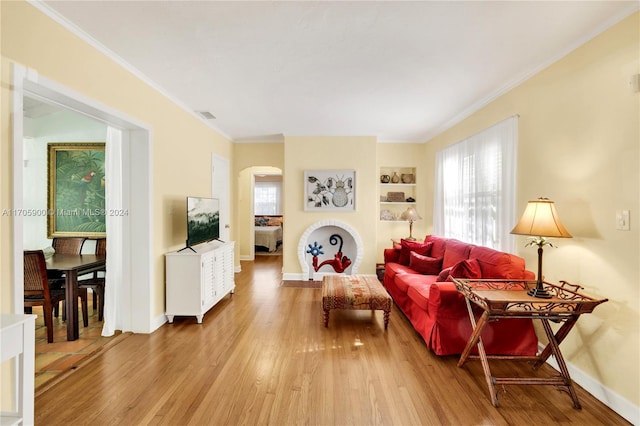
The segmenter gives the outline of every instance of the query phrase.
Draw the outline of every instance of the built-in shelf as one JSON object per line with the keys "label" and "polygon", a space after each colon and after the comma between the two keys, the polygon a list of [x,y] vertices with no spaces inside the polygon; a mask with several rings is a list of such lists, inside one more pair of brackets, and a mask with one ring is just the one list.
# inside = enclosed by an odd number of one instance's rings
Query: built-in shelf
{"label": "built-in shelf", "polygon": [[[415,205],[417,193],[416,188],[416,167],[392,166],[384,166],[380,168],[379,197],[379,219],[383,222],[399,222],[400,215],[411,205]],[[405,201],[408,199],[413,199],[413,201]]]}

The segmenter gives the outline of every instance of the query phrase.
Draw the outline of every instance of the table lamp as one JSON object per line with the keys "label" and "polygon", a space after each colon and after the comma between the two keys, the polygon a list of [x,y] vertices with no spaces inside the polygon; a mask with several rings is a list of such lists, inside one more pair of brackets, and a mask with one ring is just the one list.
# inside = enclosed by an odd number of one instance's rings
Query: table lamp
{"label": "table lamp", "polygon": [[536,245],[538,248],[538,269],[536,287],[529,290],[528,295],[539,298],[551,298],[551,294],[543,287],[542,276],[542,266],[543,246],[548,245],[553,246],[546,238],[570,238],[572,237],[559,220],[553,201],[546,198],[538,198],[537,200],[529,201],[524,213],[516,225],[511,232],[512,234],[525,235],[532,237],[530,242],[526,246]]}
{"label": "table lamp", "polygon": [[417,240],[412,235],[412,227],[414,221],[422,219],[419,215],[414,207],[410,207],[401,214],[400,219],[402,220],[409,221],[409,229],[410,233],[409,237],[404,240],[413,241]]}

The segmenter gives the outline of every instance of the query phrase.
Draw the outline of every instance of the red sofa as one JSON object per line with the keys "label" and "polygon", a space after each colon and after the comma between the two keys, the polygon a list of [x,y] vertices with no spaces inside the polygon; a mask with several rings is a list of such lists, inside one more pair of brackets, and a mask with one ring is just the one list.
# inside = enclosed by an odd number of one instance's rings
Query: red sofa
{"label": "red sofa", "polygon": [[[464,278],[517,279],[535,279],[533,272],[526,270],[524,259],[514,255],[450,239],[430,235],[422,242],[413,242],[402,240],[400,244],[384,251],[385,270],[383,284],[397,305],[426,343],[427,347],[439,355],[449,355],[462,353],[472,331],[469,317],[464,297],[456,289],[450,277]],[[507,319],[490,322],[483,331],[482,340],[488,354],[501,355],[535,355],[538,347],[538,341],[531,319]],[[480,308],[474,308],[477,319],[481,313]]]}

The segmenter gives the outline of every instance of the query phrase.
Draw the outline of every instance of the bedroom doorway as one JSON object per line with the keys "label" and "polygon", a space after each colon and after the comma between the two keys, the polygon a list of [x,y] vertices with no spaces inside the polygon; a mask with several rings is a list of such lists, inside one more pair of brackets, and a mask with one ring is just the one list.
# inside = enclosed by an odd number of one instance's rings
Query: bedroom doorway
{"label": "bedroom doorway", "polygon": [[[284,233],[284,219],[282,213],[282,170],[276,167],[266,166],[252,166],[241,170],[238,175],[238,192],[237,196],[238,204],[238,225],[237,238],[240,260],[253,261],[258,251],[263,253],[263,249],[256,250],[256,220],[261,216],[267,217],[266,221],[258,220],[261,225],[268,225],[270,215],[272,219],[272,227],[278,218],[282,233]],[[276,196],[280,197],[280,207],[275,207],[270,210],[266,210],[263,201],[256,202],[255,192],[257,188],[262,188],[264,181],[278,182],[280,190]],[[267,249],[265,254],[274,255],[282,254],[282,243],[278,244],[278,238],[276,234],[276,249],[279,253]],[[268,194],[270,190],[265,190]]]}
{"label": "bedroom doorway", "polygon": [[282,213],[283,209],[282,198],[282,174],[275,174],[259,173],[254,175],[254,189],[253,194],[254,216],[254,250],[256,256],[269,255],[282,255],[283,229],[283,217]]}

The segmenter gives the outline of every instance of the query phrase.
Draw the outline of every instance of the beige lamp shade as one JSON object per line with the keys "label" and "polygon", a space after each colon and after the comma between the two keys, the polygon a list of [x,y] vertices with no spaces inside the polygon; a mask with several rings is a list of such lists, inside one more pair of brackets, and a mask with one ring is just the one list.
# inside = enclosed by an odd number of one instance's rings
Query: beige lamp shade
{"label": "beige lamp shade", "polygon": [[524,213],[516,225],[510,233],[514,234],[543,237],[564,238],[570,238],[572,237],[559,220],[553,201],[546,198],[540,198],[533,201],[529,201]]}
{"label": "beige lamp shade", "polygon": [[402,213],[400,217],[401,220],[413,222],[414,221],[420,220],[422,219],[414,207],[410,207]]}

